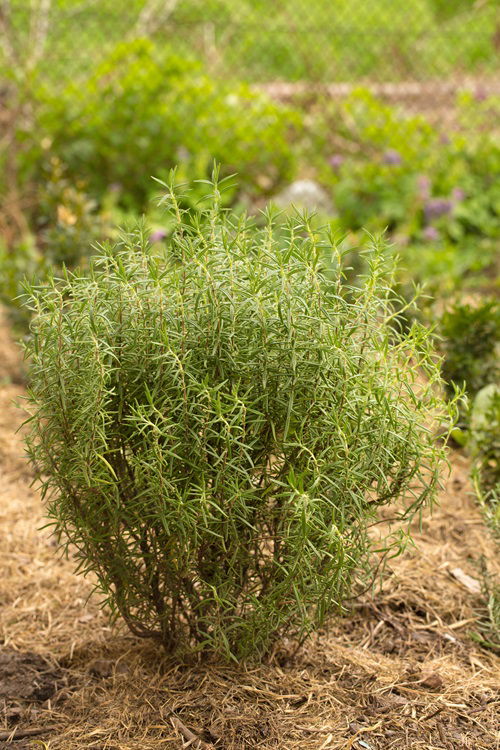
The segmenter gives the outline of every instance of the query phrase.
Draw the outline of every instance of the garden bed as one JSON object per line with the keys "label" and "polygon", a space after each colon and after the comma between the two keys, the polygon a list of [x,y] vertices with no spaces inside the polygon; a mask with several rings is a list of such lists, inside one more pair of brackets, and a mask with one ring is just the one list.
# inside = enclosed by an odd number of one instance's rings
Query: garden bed
{"label": "garden bed", "polygon": [[0,748],[46,748],[50,750],[144,750],[185,746],[226,750],[268,748],[312,750],[350,748],[354,750],[498,748],[499,658],[471,640],[482,599],[473,582],[457,573],[457,569],[477,580],[481,555],[494,565],[496,546],[482,519],[469,486],[467,458],[458,453],[452,454],[452,469],[432,519],[427,516],[413,534],[417,545],[393,562],[382,591],[357,601],[350,616],[332,625],[293,656],[293,643],[284,643],[267,664],[256,667],[222,667],[211,664],[178,664],[161,655],[153,644],[131,637],[121,625],[111,626],[92,594],[92,582],[74,575],[72,562],[60,559],[48,530],[43,530],[43,512],[39,494],[31,487],[32,473],[23,455],[22,437],[17,431],[24,417],[14,403],[23,395],[21,360],[5,323],[0,330],[0,562],[3,573],[0,585],[2,645],[0,649]]}

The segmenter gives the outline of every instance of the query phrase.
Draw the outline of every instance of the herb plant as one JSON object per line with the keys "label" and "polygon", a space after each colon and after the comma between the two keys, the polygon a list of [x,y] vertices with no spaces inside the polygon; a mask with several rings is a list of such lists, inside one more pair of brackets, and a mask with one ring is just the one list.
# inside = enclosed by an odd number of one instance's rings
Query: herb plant
{"label": "herb plant", "polygon": [[365,249],[368,275],[352,288],[345,284],[342,255],[329,233],[312,230],[308,216],[293,218],[276,233],[271,210],[262,228],[221,208],[221,188],[215,181],[210,205],[198,214],[185,215],[179,207],[186,204],[172,180],[166,187],[164,202],[177,224],[168,244],[149,246],[144,225],[125,235],[115,247],[103,247],[84,276],[74,271],[28,292],[34,316],[28,349],[31,377],[28,452],[38,472],[56,535],[75,555],[82,573],[93,573],[105,601],[136,635],[154,638],[176,653],[208,652],[231,660],[263,655],[285,632],[301,641],[374,576],[374,551],[383,560],[399,553],[407,541],[406,523],[376,537],[369,531],[384,506],[394,505],[389,516],[405,523],[434,499],[445,446],[434,430],[451,412],[440,396],[440,375],[428,331],[415,321],[406,333],[398,332],[392,273],[379,241],[370,241]]}

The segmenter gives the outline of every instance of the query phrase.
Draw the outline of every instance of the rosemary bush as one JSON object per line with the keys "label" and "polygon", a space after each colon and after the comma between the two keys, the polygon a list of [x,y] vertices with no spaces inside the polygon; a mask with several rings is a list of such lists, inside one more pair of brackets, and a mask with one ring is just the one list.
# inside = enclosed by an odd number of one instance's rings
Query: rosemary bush
{"label": "rosemary bush", "polygon": [[372,542],[369,527],[377,522],[380,507],[399,502],[390,515],[407,521],[434,498],[445,444],[434,437],[433,425],[450,412],[439,395],[440,377],[427,330],[416,323],[404,335],[395,328],[397,301],[391,291],[392,278],[379,243],[372,241],[365,250],[369,271],[363,282],[351,288],[345,283],[340,252],[329,234],[311,230],[308,216],[289,219],[285,229],[275,233],[271,211],[264,229],[221,209],[219,187],[215,185],[211,205],[198,215],[182,216],[178,189],[168,185],[164,201],[178,223],[163,253],[149,247],[144,226],[123,236],[116,247],[101,248],[86,275],[71,273],[29,291],[29,305],[35,313],[28,351],[31,369],[29,453],[41,478],[51,521],[60,540],[77,556],[80,571],[94,573],[105,600],[137,636],[152,637],[180,653],[203,651],[234,659],[264,654],[285,633],[302,640],[373,574],[373,547],[386,557],[399,553],[407,538],[401,528]]}

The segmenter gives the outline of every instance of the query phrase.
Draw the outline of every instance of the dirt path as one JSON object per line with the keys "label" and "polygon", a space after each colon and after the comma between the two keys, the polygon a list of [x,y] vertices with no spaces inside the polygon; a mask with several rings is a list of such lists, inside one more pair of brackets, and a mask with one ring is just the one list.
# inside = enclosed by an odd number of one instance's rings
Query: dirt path
{"label": "dirt path", "polygon": [[[19,357],[5,324],[0,325],[0,623],[2,643],[0,650],[0,747],[57,750],[127,750],[180,749],[193,733],[204,743],[193,742],[189,747],[249,750],[256,748],[288,750],[388,750],[492,749],[500,747],[495,721],[500,707],[500,658],[475,644],[469,637],[480,598],[450,574],[456,567],[478,579],[477,563],[482,554],[493,562],[496,549],[470,494],[467,461],[457,453],[439,508],[416,535],[417,546],[393,563],[392,573],[380,594],[359,604],[352,617],[334,624],[328,633],[308,645],[293,661],[287,658],[286,645],[270,665],[250,669],[178,664],[163,658],[152,645],[135,640],[120,626],[112,627],[91,594],[92,583],[73,575],[71,561],[60,560],[47,530],[39,531],[44,519],[39,495],[30,487],[32,476],[23,455],[22,438],[16,433],[23,415],[13,402],[24,394],[19,382]],[[7,733],[15,730],[13,742],[6,740]]]}

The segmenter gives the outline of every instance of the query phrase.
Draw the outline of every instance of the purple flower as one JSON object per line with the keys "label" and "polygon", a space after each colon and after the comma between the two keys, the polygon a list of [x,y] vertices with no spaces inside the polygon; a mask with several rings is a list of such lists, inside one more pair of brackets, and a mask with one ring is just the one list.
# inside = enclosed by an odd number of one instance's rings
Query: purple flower
{"label": "purple flower", "polygon": [[440,237],[438,230],[432,226],[427,226],[423,231],[423,237],[426,241],[433,242],[438,241]]}
{"label": "purple flower", "polygon": [[424,207],[424,213],[426,221],[428,222],[432,220],[451,213],[453,208],[453,204],[451,200],[443,198],[431,198],[426,203]]}
{"label": "purple flower", "polygon": [[453,189],[452,194],[452,198],[455,202],[459,202],[463,200],[465,198],[465,194],[464,190],[459,187],[457,187]]}
{"label": "purple flower", "polygon": [[418,195],[420,199],[425,200],[429,199],[431,194],[432,180],[426,175],[419,175],[417,178],[417,185]]}
{"label": "purple flower", "polygon": [[162,241],[167,235],[166,231],[162,229],[157,229],[151,233],[149,239],[150,243],[154,244],[154,243]]}
{"label": "purple flower", "polygon": [[401,156],[398,151],[393,149],[389,149],[382,155],[382,163],[389,166],[398,166],[402,164],[402,160]]}
{"label": "purple flower", "polygon": [[337,173],[344,162],[344,157],[340,154],[333,154],[328,160],[330,165],[336,173]]}
{"label": "purple flower", "polygon": [[444,145],[448,145],[451,143],[450,139],[447,135],[443,134],[442,134],[439,139],[441,144]]}

